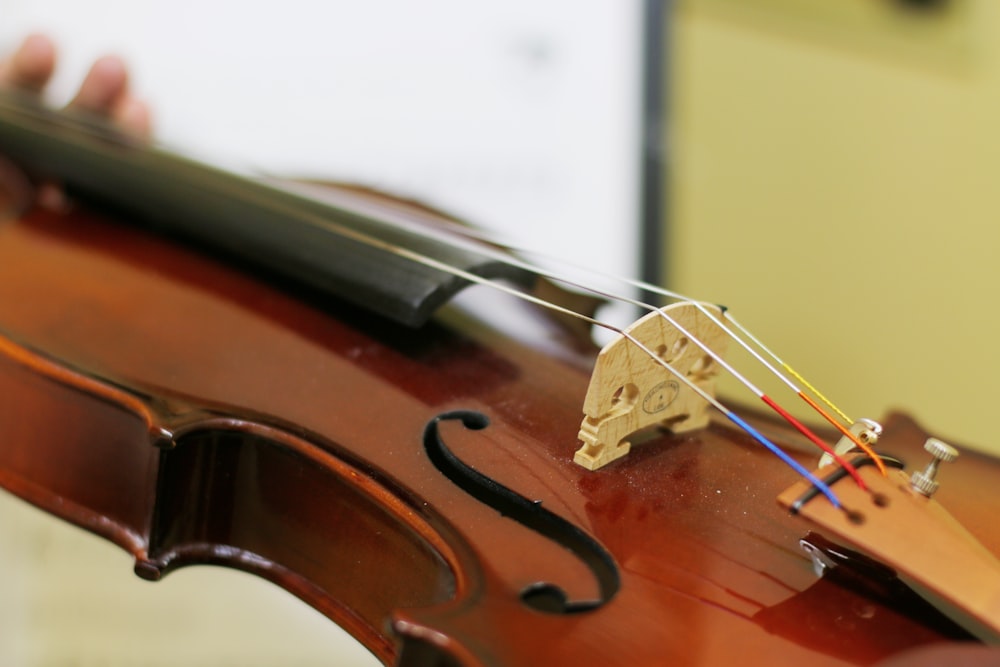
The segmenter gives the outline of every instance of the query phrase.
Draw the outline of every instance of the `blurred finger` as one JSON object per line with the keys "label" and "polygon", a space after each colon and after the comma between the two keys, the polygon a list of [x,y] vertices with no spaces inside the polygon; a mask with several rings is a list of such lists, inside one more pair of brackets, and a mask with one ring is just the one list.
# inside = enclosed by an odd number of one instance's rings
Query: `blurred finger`
{"label": "blurred finger", "polygon": [[126,93],[112,110],[111,117],[115,124],[138,137],[149,138],[152,133],[152,122],[150,108],[146,103]]}
{"label": "blurred finger", "polygon": [[55,67],[55,48],[52,42],[47,37],[40,35],[31,35],[24,40],[20,46],[11,57],[0,65],[0,85],[15,87],[36,91],[41,90],[50,78]]}
{"label": "blurred finger", "polygon": [[72,108],[104,115],[129,132],[141,137],[148,137],[151,133],[151,114],[147,105],[133,96],[129,91],[128,73],[124,62],[116,56],[106,56],[96,61],[85,78],[76,96],[69,105]]}
{"label": "blurred finger", "polygon": [[110,114],[117,104],[121,102],[127,92],[128,80],[126,67],[120,58],[113,56],[105,56],[96,61],[91,67],[74,99],[70,103],[70,107],[101,114]]}

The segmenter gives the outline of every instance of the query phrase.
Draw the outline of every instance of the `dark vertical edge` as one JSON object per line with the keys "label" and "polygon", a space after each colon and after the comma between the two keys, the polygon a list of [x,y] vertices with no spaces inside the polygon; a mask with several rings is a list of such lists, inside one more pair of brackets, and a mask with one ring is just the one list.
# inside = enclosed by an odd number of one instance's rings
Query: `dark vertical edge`
{"label": "dark vertical edge", "polygon": [[[657,285],[664,284],[668,275],[664,260],[666,254],[668,222],[665,214],[667,191],[666,177],[665,133],[668,95],[665,77],[667,52],[665,39],[672,0],[642,0],[641,54],[640,151],[639,188],[639,243],[638,256],[641,280]],[[659,297],[643,293],[642,300],[660,302]]]}

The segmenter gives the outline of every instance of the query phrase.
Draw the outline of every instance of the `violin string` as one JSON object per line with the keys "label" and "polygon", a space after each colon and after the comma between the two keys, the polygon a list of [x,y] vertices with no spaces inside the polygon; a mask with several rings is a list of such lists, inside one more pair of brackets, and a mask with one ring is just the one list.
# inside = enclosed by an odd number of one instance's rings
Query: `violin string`
{"label": "violin string", "polygon": [[812,393],[818,397],[840,416],[846,423],[854,423],[850,417],[828,398],[805,379],[799,373],[742,325],[735,318],[730,315],[728,320],[746,336],[750,339],[761,349],[770,356],[790,374],[804,384]]}
{"label": "violin string", "polygon": [[[838,413],[843,420],[848,423],[854,422],[829,399],[786,362],[779,357],[733,317],[730,313],[728,319],[737,328],[770,356],[788,372],[805,385],[809,390],[829,407]],[[881,456],[876,453],[870,444],[848,430],[839,422],[835,420],[806,394],[800,391],[799,396],[808,403],[819,413],[825,416],[829,422],[866,454],[875,464],[880,473],[885,478],[888,474],[887,467]]]}
{"label": "violin string", "polygon": [[[541,267],[475,244],[461,242],[453,237],[438,233],[433,238],[454,247],[460,247],[492,258],[542,277],[574,287],[608,299],[632,305],[656,313],[687,338],[692,341],[771,409],[814,444],[829,455],[848,472],[861,489],[867,490],[867,486],[854,466],[807,427],[740,373],[700,339],[667,314],[655,306],[633,298],[601,290],[563,277]],[[747,347],[739,338],[700,303],[686,299],[731,337]],[[795,390],[795,386],[749,347],[747,348],[756,358],[780,377]]]}
{"label": "violin string", "polygon": [[[494,235],[477,230],[458,223],[445,221],[432,223],[474,239],[494,244],[510,251],[532,254],[682,302],[690,303],[701,312],[781,381],[810,407],[872,459],[883,476],[888,474],[883,460],[872,447],[858,437],[820,406],[790,379],[771,364],[705,306],[703,302],[646,282],[581,266],[563,258],[531,249],[510,244]],[[580,284],[511,257],[496,253],[489,253],[491,257],[550,279],[653,312],[657,312],[697,344],[723,366],[742,384],[815,444],[828,453],[835,451],[805,426],[727,364],[696,337],[690,335],[667,315],[654,306],[628,297],[612,294]],[[749,338],[773,357],[816,395],[848,422],[853,422],[811,384],[778,358],[744,327],[734,320],[729,309],[718,305],[727,320],[732,322]],[[851,464],[838,454],[833,454],[835,460],[848,471],[861,488],[865,488],[865,484]]]}
{"label": "violin string", "polygon": [[[413,261],[480,285],[488,286],[534,304],[606,329],[630,341],[655,363],[660,365],[780,459],[827,497],[833,506],[839,509],[842,504],[829,487],[812,473],[749,424],[690,379],[667,362],[628,332],[618,327],[487,278],[483,277],[416,252],[343,226],[316,215],[299,213],[299,219],[311,224],[334,230],[354,240],[365,242]],[[625,299],[583,286],[573,285],[609,298]],[[536,276],[545,274],[539,269],[530,269]],[[840,462],[844,460],[835,453],[833,454]],[[854,469],[848,462],[844,468]],[[556,280],[565,281],[556,276],[551,277]],[[864,485],[858,476],[858,483]],[[674,326],[679,326],[669,318]]]}
{"label": "violin string", "polygon": [[[814,444],[833,457],[835,461],[848,472],[861,489],[867,491],[867,486],[854,466],[820,438],[800,421],[788,412],[769,396],[738,371],[700,338],[694,335],[683,326],[675,319],[662,310],[653,308],[653,312],[657,313],[679,332],[693,342],[763,402]],[[701,311],[712,316],[706,309]],[[634,301],[628,298],[629,303]]]}
{"label": "violin string", "polygon": [[516,289],[498,282],[446,264],[425,256],[399,248],[407,257],[456,276],[478,284],[488,286],[540,306],[609,330],[626,339],[638,348],[648,357],[680,380],[689,388],[785,463],[827,497],[834,507],[839,509],[843,506],[830,487],[763,435],[756,429],[681,372],[675,368],[629,332],[613,325]]}
{"label": "violin string", "polygon": [[[240,188],[232,187],[232,196],[254,201],[256,205],[287,215],[307,224],[336,232],[342,236],[474,283],[491,287],[540,306],[609,330],[628,340],[656,363],[663,367],[794,470],[827,497],[834,507],[841,508],[839,500],[828,486],[714,397],[653,352],[630,333],[615,326],[454,266],[351,228],[319,215],[302,211]],[[629,298],[604,292],[567,280],[536,267],[501,256],[501,260],[535,274],[574,286],[609,299],[623,301],[660,312],[657,308]],[[477,246],[470,250],[482,255],[492,256],[492,252]],[[438,239],[455,247],[456,239],[448,237]],[[676,322],[667,316],[668,321],[677,326]],[[766,401],[771,407],[776,407],[772,402]]]}

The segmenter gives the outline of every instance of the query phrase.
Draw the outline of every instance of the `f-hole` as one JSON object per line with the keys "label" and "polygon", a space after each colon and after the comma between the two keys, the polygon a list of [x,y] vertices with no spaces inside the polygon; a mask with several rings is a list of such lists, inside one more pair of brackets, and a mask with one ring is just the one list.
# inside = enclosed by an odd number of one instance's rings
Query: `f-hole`
{"label": "f-hole", "polygon": [[482,430],[489,426],[489,419],[481,413],[472,411],[456,411],[439,415],[427,424],[424,434],[424,444],[427,455],[438,470],[470,495],[509,518],[536,532],[569,550],[590,569],[598,583],[600,597],[595,600],[568,600],[563,588],[553,583],[539,582],[524,589],[520,595],[522,603],[540,612],[556,614],[572,614],[597,609],[614,597],[620,586],[620,577],[617,566],[609,552],[592,537],[577,526],[508,488],[461,461],[445,444],[440,436],[438,425],[441,420],[458,420],[469,430]]}

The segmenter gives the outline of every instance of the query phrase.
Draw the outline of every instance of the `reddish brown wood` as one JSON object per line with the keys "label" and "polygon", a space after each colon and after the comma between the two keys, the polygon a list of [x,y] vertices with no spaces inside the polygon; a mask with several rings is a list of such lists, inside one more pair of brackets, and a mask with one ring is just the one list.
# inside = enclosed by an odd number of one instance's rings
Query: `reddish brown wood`
{"label": "reddish brown wood", "polygon": [[[890,574],[849,562],[820,581],[797,543],[809,530],[778,508],[774,498],[794,480],[790,471],[752,441],[722,424],[682,436],[654,435],[625,458],[593,473],[572,463],[591,357],[545,340],[528,345],[453,309],[419,332],[401,328],[313,294],[284,292],[241,270],[149,234],[91,216],[35,211],[0,231],[0,419],[0,484],[50,511],[113,540],[134,554],[139,574],[153,579],[180,565],[211,561],[252,571],[286,588],[343,625],[387,663],[488,665],[869,664],[963,633],[899,587]],[[480,411],[492,421],[487,429],[473,432],[452,421],[441,423],[442,437],[461,458],[496,480],[574,523],[611,552],[621,577],[621,591],[603,608],[568,616],[528,609],[518,593],[537,581],[558,582],[576,600],[598,595],[593,574],[574,555],[470,497],[431,465],[421,444],[426,423],[455,408]],[[968,453],[948,469],[938,499],[995,553],[1000,553],[996,462]],[[890,418],[880,445],[899,456],[919,460],[924,433],[910,420]],[[810,465],[817,457],[796,434],[760,419],[760,427]]]}

